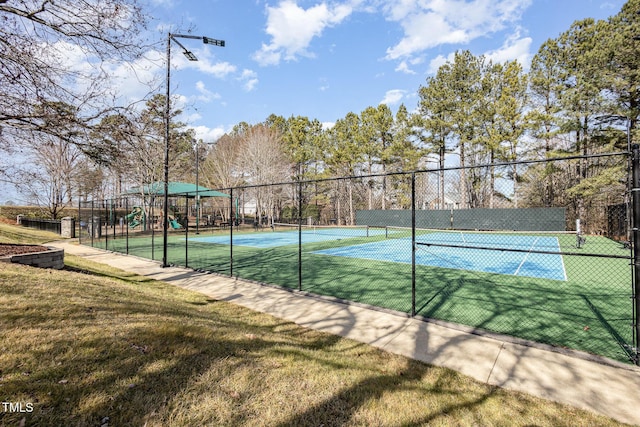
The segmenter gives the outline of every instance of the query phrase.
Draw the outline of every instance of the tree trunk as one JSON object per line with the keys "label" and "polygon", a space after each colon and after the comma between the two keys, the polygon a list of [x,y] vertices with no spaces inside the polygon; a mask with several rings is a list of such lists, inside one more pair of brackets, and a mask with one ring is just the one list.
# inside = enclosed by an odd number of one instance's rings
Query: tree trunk
{"label": "tree trunk", "polygon": [[495,168],[494,164],[495,156],[495,151],[491,149],[490,154],[490,174],[489,197],[489,208],[493,209],[494,207],[494,202],[495,174]]}
{"label": "tree trunk", "polygon": [[444,141],[439,150],[439,196],[438,209],[445,209],[445,175],[444,171],[445,159],[445,148]]}
{"label": "tree trunk", "polygon": [[460,200],[462,208],[469,208],[468,190],[468,186],[465,165],[465,146],[463,141],[461,139],[460,146],[460,184],[461,200]]}

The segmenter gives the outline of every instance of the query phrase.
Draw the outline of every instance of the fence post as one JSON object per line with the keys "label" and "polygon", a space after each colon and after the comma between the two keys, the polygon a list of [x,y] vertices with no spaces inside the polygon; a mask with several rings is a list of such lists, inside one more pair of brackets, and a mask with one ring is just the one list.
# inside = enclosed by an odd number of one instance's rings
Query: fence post
{"label": "fence post", "polygon": [[[105,211],[104,210],[105,222],[105,228],[104,232],[105,238],[105,250],[108,250],[109,232],[108,228],[109,226],[109,215],[108,208],[109,210],[108,203],[108,199],[104,199],[103,203]],[[102,230],[102,221],[100,221],[100,230]]]}
{"label": "fence post", "polygon": [[111,198],[110,203],[110,208],[109,221],[111,224],[113,231],[113,241],[115,242],[117,234],[116,226],[117,222],[117,205],[115,200]]}
{"label": "fence post", "polygon": [[640,365],[640,359],[638,356],[638,350],[640,338],[640,323],[638,319],[640,311],[640,210],[640,147],[637,143],[632,146],[632,190],[631,188],[632,198],[631,213],[633,228],[632,227],[633,267],[633,272],[632,276],[633,286],[633,298],[634,302],[633,313],[634,337],[634,353],[636,365]]}
{"label": "fence post", "polygon": [[230,233],[229,237],[230,239],[229,243],[230,253],[230,277],[233,277],[233,223],[231,222],[233,217],[233,188],[230,188],[230,208],[229,213]]}
{"label": "fence post", "polygon": [[189,193],[186,193],[185,198],[185,253],[185,268],[189,268],[188,252],[189,224],[189,196],[188,198]]}
{"label": "fence post", "polygon": [[[126,243],[125,241],[126,249],[126,254],[129,255],[129,225],[126,219],[126,217],[129,212],[129,206],[128,202],[129,198],[127,196],[125,199],[125,228],[126,232],[125,235]],[[154,245],[153,238],[152,239],[152,249],[151,247],[152,255],[152,261],[154,258],[153,253],[154,249]]]}
{"label": "fence post", "polygon": [[67,238],[75,238],[75,219],[71,217],[65,217],[61,219],[61,236]]}
{"label": "fence post", "polygon": [[302,183],[300,180],[298,183],[298,238],[299,242],[298,247],[298,290],[302,292],[302,227],[302,207],[303,209],[302,200]]}
{"label": "fence post", "polygon": [[94,202],[92,199],[91,203],[90,214],[91,212],[90,220],[91,221],[86,224],[91,227],[90,238],[91,245],[93,248],[94,244],[94,233],[95,235],[94,228]]}
{"label": "fence post", "polygon": [[77,218],[78,232],[77,230],[78,238],[78,242],[81,246],[83,244],[82,241],[82,198],[79,194],[78,197],[78,213]]}
{"label": "fence post", "polygon": [[411,172],[411,214],[412,242],[412,274],[411,278],[412,296],[411,315],[413,318],[416,314],[416,243],[416,216],[415,177],[415,172]]}

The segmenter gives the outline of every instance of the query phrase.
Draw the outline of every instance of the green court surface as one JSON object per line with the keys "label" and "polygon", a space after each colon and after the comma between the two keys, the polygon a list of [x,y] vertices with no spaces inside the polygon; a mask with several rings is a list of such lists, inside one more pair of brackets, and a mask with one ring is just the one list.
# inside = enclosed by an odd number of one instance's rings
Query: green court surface
{"label": "green court surface", "polygon": [[[593,256],[563,255],[562,260],[566,274],[566,281],[424,265],[415,265],[415,315],[456,323],[551,345],[584,351],[628,363],[627,351],[632,342],[632,316],[630,252],[618,243],[601,236],[588,236],[585,248],[575,249],[575,235],[561,234],[557,236],[561,251]],[[231,247],[225,243],[185,240],[185,234],[170,234],[168,242],[168,263],[175,265],[227,275],[233,270],[232,276],[291,289],[299,289],[299,255],[301,260],[301,291],[342,299],[407,313],[412,311],[412,264],[343,256],[330,256],[315,252],[386,240],[384,234],[305,243],[300,253],[297,244],[269,247],[233,246],[233,265],[230,261]],[[162,235],[154,236],[119,238],[94,243],[95,247],[127,253],[142,257],[161,261],[163,252]],[[229,231],[217,233],[202,233],[197,237],[229,235]]]}

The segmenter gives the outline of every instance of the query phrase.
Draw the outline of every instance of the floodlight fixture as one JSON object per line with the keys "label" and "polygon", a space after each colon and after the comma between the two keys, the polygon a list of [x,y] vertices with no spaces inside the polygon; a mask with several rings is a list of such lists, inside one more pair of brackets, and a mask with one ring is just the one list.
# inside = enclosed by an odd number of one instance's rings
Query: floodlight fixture
{"label": "floodlight fixture", "polygon": [[183,53],[187,58],[190,61],[198,61],[198,59],[191,51],[185,50],[184,49]]}
{"label": "floodlight fixture", "polygon": [[211,44],[215,46],[224,47],[225,47],[225,41],[223,40],[215,39],[207,37],[203,37],[202,39],[204,44]]}

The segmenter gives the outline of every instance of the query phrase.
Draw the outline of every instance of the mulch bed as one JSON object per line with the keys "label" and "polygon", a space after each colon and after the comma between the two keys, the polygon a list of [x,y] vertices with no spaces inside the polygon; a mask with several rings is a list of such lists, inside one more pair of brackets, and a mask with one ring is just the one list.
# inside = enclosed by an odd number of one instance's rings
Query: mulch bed
{"label": "mulch bed", "polygon": [[49,250],[47,247],[39,245],[32,245],[10,244],[6,244],[0,243],[0,257],[14,255],[37,252],[41,252]]}

